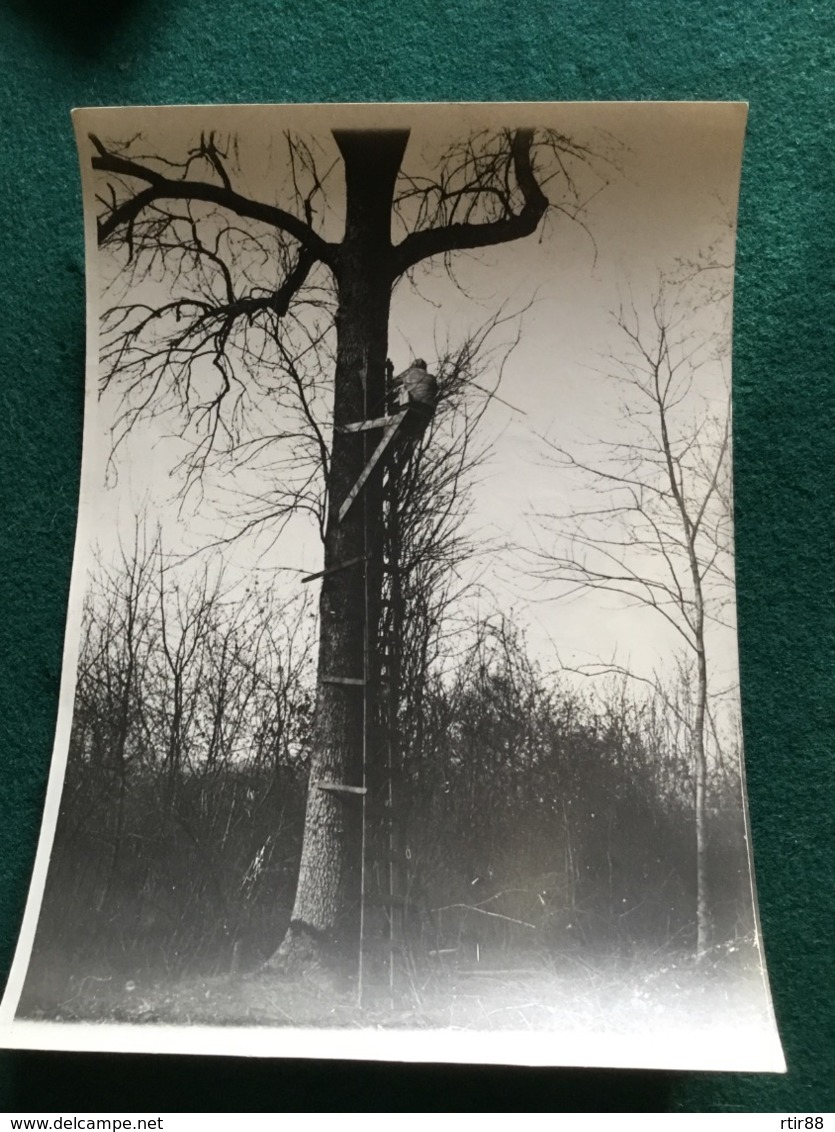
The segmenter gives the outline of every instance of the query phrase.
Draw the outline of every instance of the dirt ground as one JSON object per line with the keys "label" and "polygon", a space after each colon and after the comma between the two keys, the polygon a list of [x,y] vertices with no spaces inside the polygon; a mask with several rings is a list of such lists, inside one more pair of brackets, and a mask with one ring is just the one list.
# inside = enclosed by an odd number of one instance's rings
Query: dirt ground
{"label": "dirt ground", "polygon": [[31,1000],[20,1014],[26,1018],[65,1022],[89,1021],[140,1024],[338,1028],[644,1032],[675,1018],[686,1017],[690,1027],[709,1027],[722,1017],[743,1026],[764,1020],[754,955],[742,948],[731,954],[726,950],[698,964],[684,954],[636,958],[597,957],[594,962],[566,955],[556,960],[506,955],[501,967],[481,964],[466,968],[405,965],[396,973],[393,990],[387,977],[366,978],[361,997],[355,982],[338,987],[319,976],[288,978],[261,969],[247,974],[142,981],[92,973],[71,979],[59,1004]]}

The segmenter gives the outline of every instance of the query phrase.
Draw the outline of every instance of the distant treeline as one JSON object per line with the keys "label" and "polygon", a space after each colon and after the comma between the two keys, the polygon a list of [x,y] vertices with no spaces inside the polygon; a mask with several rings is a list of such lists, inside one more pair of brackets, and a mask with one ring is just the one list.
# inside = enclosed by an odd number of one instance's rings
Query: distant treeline
{"label": "distant treeline", "polygon": [[[310,602],[283,607],[256,588],[233,595],[209,568],[182,585],[170,579],[159,552],[134,550],[114,571],[100,571],[85,604],[73,727],[60,814],[29,984],[60,998],[69,975],[107,977],[220,971],[255,965],[272,953],[289,922],[301,844],[314,687],[315,620]],[[400,710],[403,747],[400,785],[404,880],[411,910],[405,928],[415,961],[443,953],[451,963],[505,949],[552,957],[577,948],[605,953],[692,947],[695,915],[695,837],[686,673],[673,687],[635,695],[627,678],[611,678],[604,695],[541,673],[512,624],[497,618],[472,623],[440,665],[414,624]],[[716,943],[751,931],[738,757],[715,744],[709,801],[712,916]]]}

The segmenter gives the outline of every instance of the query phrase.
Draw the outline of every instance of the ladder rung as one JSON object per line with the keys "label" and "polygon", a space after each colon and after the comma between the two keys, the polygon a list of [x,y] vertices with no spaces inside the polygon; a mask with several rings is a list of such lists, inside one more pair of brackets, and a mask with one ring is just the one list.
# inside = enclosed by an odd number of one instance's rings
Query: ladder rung
{"label": "ladder rung", "polygon": [[322,677],[322,683],[338,685],[361,686],[365,686],[365,680],[361,678],[345,677],[329,675]]}
{"label": "ladder rung", "polygon": [[328,792],[349,794],[350,795],[365,795],[367,791],[366,787],[353,786],[335,783],[323,780],[315,780],[314,784],[317,788]]}
{"label": "ladder rung", "polygon": [[302,577],[301,582],[304,584],[324,577],[349,568],[355,565],[366,561],[366,556],[359,556],[349,559],[344,562],[315,573]]}
{"label": "ladder rung", "polygon": [[337,426],[336,431],[343,433],[352,433],[371,430],[378,428],[384,428],[390,424],[393,418],[390,415],[356,422],[341,426]]}
{"label": "ladder rung", "polygon": [[339,522],[343,521],[349,510],[392,440],[400,425],[407,416],[405,409],[389,419],[381,439],[355,484],[351,489],[341,506],[338,515]]}

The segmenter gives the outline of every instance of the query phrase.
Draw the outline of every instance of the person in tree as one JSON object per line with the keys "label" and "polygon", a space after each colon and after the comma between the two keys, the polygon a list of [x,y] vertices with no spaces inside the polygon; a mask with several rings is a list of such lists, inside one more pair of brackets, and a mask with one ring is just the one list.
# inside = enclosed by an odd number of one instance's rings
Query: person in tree
{"label": "person in tree", "polygon": [[437,398],[437,381],[434,375],[430,374],[427,369],[427,362],[421,358],[413,360],[411,366],[393,379],[400,404],[405,405],[417,404],[434,410]]}
{"label": "person in tree", "polygon": [[[103,385],[118,384],[139,402],[125,407],[127,428],[145,410],[159,412],[157,391],[181,400],[188,422],[209,421],[195,464],[201,473],[217,437],[229,431],[221,413],[231,407],[230,390],[257,384],[246,365],[231,378],[227,367],[251,356],[247,335],[259,335],[258,373],[275,373],[300,390],[302,416],[311,425],[310,406],[299,378],[294,335],[303,324],[295,313],[326,287],[332,311],[330,436],[312,422],[327,507],[321,529],[323,544],[316,701],[311,735],[310,780],[355,787],[362,781],[365,746],[365,701],[359,690],[365,665],[366,609],[380,603],[384,572],[344,568],[346,563],[366,562],[367,516],[379,521],[383,505],[380,481],[367,485],[363,508],[344,506],[368,464],[368,448],[348,426],[376,415],[387,402],[386,359],[392,300],[397,284],[422,265],[449,266],[455,254],[527,240],[539,230],[550,207],[573,215],[578,202],[569,164],[587,162],[588,152],[555,130],[524,125],[464,135],[418,183],[402,169],[410,128],[330,128],[329,134],[342,168],[342,196],[336,203],[344,235],[337,241],[325,237],[321,223],[323,186],[304,140],[288,133],[289,159],[308,171],[304,187],[292,182],[280,203],[248,196],[236,156],[227,159],[208,132],[180,163],[133,153],[129,142],[111,143],[89,133],[89,158],[101,184],[97,238],[119,256],[126,280],[147,278],[164,266],[169,291],[151,312],[133,299],[111,311],[112,346],[103,363]],[[339,795],[313,787],[308,792],[296,894],[287,932],[267,965],[281,971],[314,969],[317,963],[352,970],[358,953],[362,915],[362,812]],[[408,407],[404,436],[420,434],[434,415],[437,382],[419,358],[397,379],[399,408]],[[217,242],[236,250],[241,234],[261,245],[271,281],[256,287],[232,250],[224,259]],[[209,406],[193,401],[192,366],[214,357],[221,387]],[[419,206],[396,241],[394,221],[412,198],[420,183]]]}
{"label": "person in tree", "polygon": [[422,433],[434,415],[437,403],[438,390],[436,377],[428,372],[426,360],[417,357],[407,369],[398,375],[391,377],[391,396],[394,407],[410,409],[410,417],[418,432]]}

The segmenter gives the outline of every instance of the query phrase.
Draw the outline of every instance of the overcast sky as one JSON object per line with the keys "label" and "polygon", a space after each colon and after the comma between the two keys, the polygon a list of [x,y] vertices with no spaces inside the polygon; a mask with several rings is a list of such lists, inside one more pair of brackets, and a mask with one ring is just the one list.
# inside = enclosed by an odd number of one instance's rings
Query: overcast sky
{"label": "overcast sky", "polygon": [[[475,129],[534,124],[557,129],[597,155],[578,175],[579,192],[588,200],[580,224],[560,215],[550,219],[540,235],[456,260],[457,288],[435,267],[418,270],[414,287],[402,283],[395,292],[388,349],[398,371],[417,354],[432,362],[439,342],[455,342],[498,310],[524,312],[497,333],[496,343],[521,333],[507,360],[499,393],[513,408],[493,400],[480,426],[491,453],[474,487],[470,529],[502,542],[507,549],[491,561],[484,580],[493,595],[483,605],[514,612],[543,666],[554,667],[556,651],[569,664],[613,657],[646,674],[668,659],[673,639],[659,616],[601,595],[565,603],[547,583],[535,586],[523,568],[531,550],[546,539],[537,515],[584,505],[571,478],[546,464],[543,438],[592,459],[600,455],[599,441],[631,436],[621,405],[625,387],[613,377],[624,346],[611,313],[626,301],[645,314],[663,273],[705,256],[731,264],[744,120],[741,107],[704,104],[578,104],[559,107],[209,108],[86,111],[78,120],[87,211],[94,208],[88,130],[114,140],[143,132],[141,152],[178,156],[211,128],[239,136],[240,190],[263,199],[281,200],[285,187],[277,156],[284,129],[319,139],[323,166],[336,154],[329,134],[333,125],[410,125],[412,132],[403,167],[411,173],[428,172],[449,142]],[[192,550],[232,528],[194,494],[183,508],[172,469],[182,451],[175,417],[168,415],[140,425],[118,453],[118,484],[106,486],[115,398],[88,397],[79,569],[95,541],[109,557],[142,508],[161,522],[170,552]],[[296,572],[320,569],[321,549],[311,525],[299,520],[268,550],[266,540],[234,543],[227,552],[233,571],[265,571],[277,586],[297,587]],[[731,361],[721,357],[699,368],[698,402],[723,406]],[[688,330],[708,345],[719,340],[729,316],[730,295],[719,307],[694,309]],[[91,317],[95,322],[101,285],[113,277],[113,262],[95,250],[88,215]],[[326,235],[338,239],[342,218],[338,167],[328,194],[329,213],[318,217]],[[714,638],[714,659],[722,673],[733,677],[736,665],[734,637],[727,633]],[[95,356],[90,363],[90,386],[96,383]],[[492,386],[496,374],[486,370],[483,384]]]}

